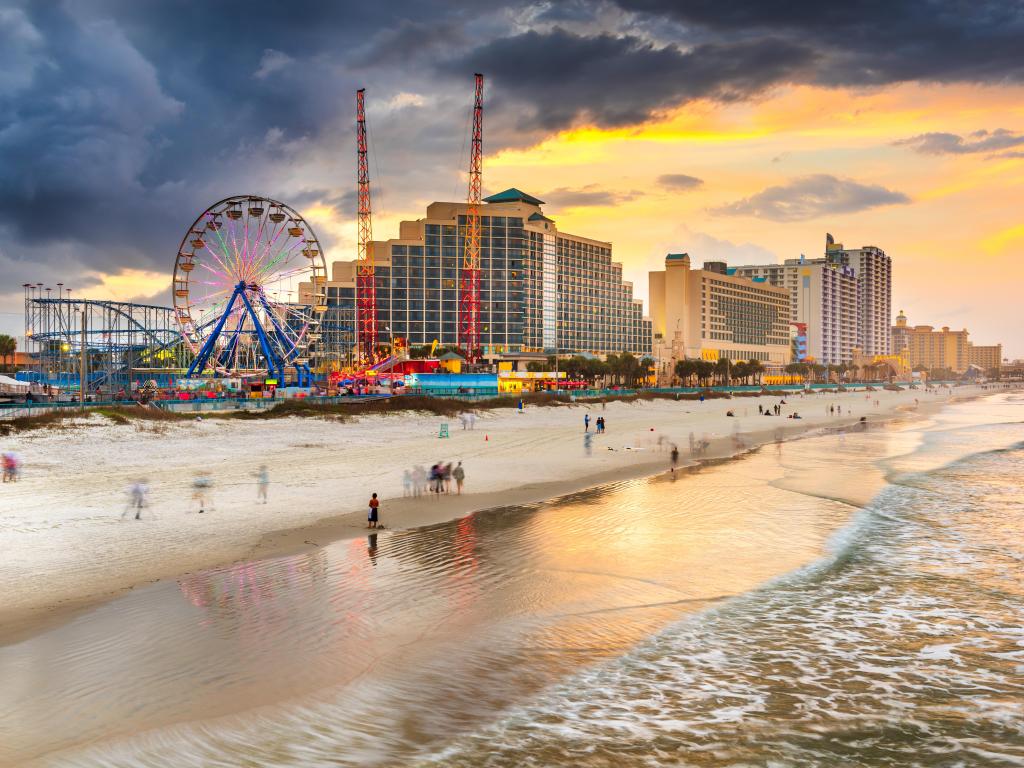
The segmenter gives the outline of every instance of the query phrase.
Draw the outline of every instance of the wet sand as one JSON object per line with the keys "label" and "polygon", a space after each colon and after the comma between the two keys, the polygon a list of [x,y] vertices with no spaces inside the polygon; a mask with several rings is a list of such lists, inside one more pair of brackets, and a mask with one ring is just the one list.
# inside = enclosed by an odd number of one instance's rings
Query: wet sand
{"label": "wet sand", "polygon": [[[616,404],[590,413],[609,417],[612,432],[594,445],[594,457],[584,457],[580,444],[583,406],[534,410],[526,415],[492,414],[481,417],[476,433],[454,430],[452,442],[436,440],[434,418],[371,417],[340,425],[291,419],[266,425],[188,425],[159,435],[133,434],[130,427],[85,428],[79,433],[25,439],[20,447],[40,477],[29,477],[16,488],[29,503],[10,515],[10,507],[0,509],[0,542],[13,556],[1,563],[0,642],[12,642],[135,587],[226,563],[296,552],[365,533],[365,514],[353,497],[363,488],[382,489],[382,519],[390,531],[428,525],[493,507],[534,503],[601,484],[663,472],[668,464],[667,442],[658,450],[655,435],[677,440],[686,462],[685,432],[709,435],[710,445],[702,460],[722,459],[738,452],[730,430],[737,428],[747,448],[784,438],[856,425],[861,411],[874,423],[905,413],[919,397],[922,414],[948,400],[915,392],[875,392],[882,407],[865,406],[863,392],[792,398],[788,409],[799,408],[805,419],[757,419],[757,404],[774,405],[780,398],[742,398],[702,403],[661,401],[635,405]],[[188,513],[187,467],[215,465],[247,495],[255,457],[233,470],[234,456],[222,457],[217,441],[233,432],[259,435],[261,428],[300,442],[290,444],[289,478],[271,485],[271,504],[262,508],[245,499],[219,500],[217,510],[203,517]],[[440,453],[466,458],[469,489],[480,491],[459,496],[401,498],[401,467],[419,458],[428,465]],[[124,502],[113,490],[143,473],[153,485],[156,520],[121,522],[116,513]],[[833,401],[855,411],[852,417],[829,417],[821,415]],[[727,408],[756,415],[741,420],[724,417]],[[336,452],[326,438],[345,441]],[[336,476],[343,471],[356,471],[353,477]]]}

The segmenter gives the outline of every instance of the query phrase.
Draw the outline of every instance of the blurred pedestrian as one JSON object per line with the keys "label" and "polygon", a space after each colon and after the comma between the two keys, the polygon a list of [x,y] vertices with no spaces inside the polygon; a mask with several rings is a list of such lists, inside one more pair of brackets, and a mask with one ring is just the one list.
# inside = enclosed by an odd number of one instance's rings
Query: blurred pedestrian
{"label": "blurred pedestrian", "polygon": [[465,472],[461,461],[459,461],[456,467],[452,471],[452,477],[455,479],[458,495],[461,495],[463,489],[463,485],[465,477]]}
{"label": "blurred pedestrian", "polygon": [[134,519],[141,520],[141,511],[146,505],[146,501],[149,490],[145,480],[139,479],[134,482],[129,488],[129,505],[122,514],[122,519],[133,510],[135,511]]}
{"label": "blurred pedestrian", "polygon": [[267,466],[263,463],[260,467],[257,473],[257,489],[258,501],[264,504],[268,503],[269,473]]}
{"label": "blurred pedestrian", "polygon": [[209,473],[205,471],[198,472],[193,480],[192,485],[193,492],[192,496],[193,500],[197,502],[199,507],[198,512],[204,514],[206,505],[212,491],[213,483]]}

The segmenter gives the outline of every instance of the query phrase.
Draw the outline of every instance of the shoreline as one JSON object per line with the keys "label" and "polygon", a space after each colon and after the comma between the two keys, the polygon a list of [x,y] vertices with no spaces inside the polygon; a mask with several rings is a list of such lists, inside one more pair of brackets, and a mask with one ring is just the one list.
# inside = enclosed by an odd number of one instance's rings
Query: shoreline
{"label": "shoreline", "polygon": [[[203,553],[185,553],[180,557],[171,557],[141,578],[114,579],[106,583],[78,584],[79,594],[66,594],[54,600],[42,600],[0,610],[0,644],[7,645],[43,631],[128,592],[137,587],[243,561],[275,558],[310,550],[337,541],[359,538],[372,532],[365,527],[365,513],[361,510],[323,514],[299,524],[280,526]],[[668,451],[637,449],[626,463],[577,476],[528,482],[510,487],[499,481],[495,489],[457,495],[383,498],[381,520],[388,526],[382,533],[428,527],[492,509],[540,503],[590,489],[643,478],[652,478],[668,473]],[[679,471],[694,472],[709,464],[741,459],[745,454],[777,439],[781,427],[783,442],[832,431],[858,426],[860,415],[825,420],[806,418],[801,425],[789,420],[773,420],[769,429],[741,430],[745,446],[737,450],[732,435],[716,435],[704,455],[680,461]],[[884,414],[870,414],[870,424],[887,423],[909,416],[924,417],[950,402],[981,396],[982,390],[946,398],[925,399],[915,409],[910,398],[900,398],[905,402],[893,403]],[[816,400],[798,399],[801,408],[825,403],[825,395]],[[724,401],[739,409],[744,401]],[[848,407],[848,397],[841,400]]]}

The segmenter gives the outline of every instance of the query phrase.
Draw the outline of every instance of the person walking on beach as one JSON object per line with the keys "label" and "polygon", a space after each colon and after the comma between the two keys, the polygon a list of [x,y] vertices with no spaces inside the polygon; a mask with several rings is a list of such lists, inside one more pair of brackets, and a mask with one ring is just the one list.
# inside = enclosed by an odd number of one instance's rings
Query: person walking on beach
{"label": "person walking on beach", "polygon": [[260,466],[257,475],[257,498],[260,503],[267,504],[268,500],[269,474],[268,467],[264,464]]}
{"label": "person walking on beach", "polygon": [[5,483],[12,482],[16,482],[18,478],[18,462],[16,453],[9,451],[2,454],[2,481]]}
{"label": "person walking on beach", "polygon": [[207,471],[197,473],[192,484],[193,492],[192,499],[198,502],[198,513],[204,513],[207,500],[212,488],[212,481]]}
{"label": "person walking on beach", "polygon": [[589,428],[590,418],[589,413],[588,413],[584,415],[584,418],[585,432],[589,432]]}
{"label": "person walking on beach", "polygon": [[428,488],[428,476],[427,472],[422,465],[416,465],[413,470],[412,476],[413,486],[413,497],[421,497]]}
{"label": "person walking on beach", "polygon": [[378,518],[379,506],[379,501],[377,493],[373,493],[368,503],[368,528],[374,529],[378,528],[379,516]]}
{"label": "person walking on beach", "polygon": [[141,512],[146,503],[146,499],[148,492],[148,487],[145,481],[140,479],[134,482],[129,488],[129,494],[130,500],[128,508],[122,514],[122,518],[132,510],[135,509],[135,514],[134,519],[141,520]]}
{"label": "person walking on beach", "polygon": [[465,473],[461,461],[459,461],[456,467],[452,471],[452,476],[455,480],[457,489],[457,494],[461,495],[463,489],[463,485],[465,477]]}
{"label": "person walking on beach", "polygon": [[671,473],[674,473],[678,463],[679,455],[678,447],[674,443],[670,455],[670,469]]}

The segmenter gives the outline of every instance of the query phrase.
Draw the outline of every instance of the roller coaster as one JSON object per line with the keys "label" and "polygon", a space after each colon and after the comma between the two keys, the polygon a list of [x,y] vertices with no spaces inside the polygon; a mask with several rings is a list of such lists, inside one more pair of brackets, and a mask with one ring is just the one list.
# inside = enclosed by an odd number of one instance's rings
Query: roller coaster
{"label": "roller coaster", "polygon": [[27,378],[65,390],[78,390],[83,377],[88,391],[101,390],[105,392],[130,391],[133,383],[155,380],[162,386],[183,375],[193,360],[194,354],[184,342],[173,308],[140,303],[70,298],[59,285],[56,296],[41,284],[25,284],[25,321],[27,350],[34,360],[34,372]]}

